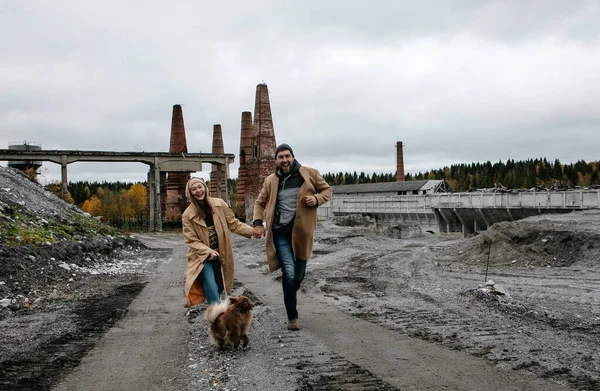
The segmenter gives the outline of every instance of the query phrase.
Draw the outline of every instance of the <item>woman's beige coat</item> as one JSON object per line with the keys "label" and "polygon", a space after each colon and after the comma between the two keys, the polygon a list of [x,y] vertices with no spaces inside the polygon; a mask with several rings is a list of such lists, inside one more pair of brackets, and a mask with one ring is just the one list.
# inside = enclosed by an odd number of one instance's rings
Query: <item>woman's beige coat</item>
{"label": "woman's beige coat", "polygon": [[[204,220],[200,216],[194,203],[191,203],[182,215],[183,235],[188,248],[187,257],[187,267],[185,285],[185,294],[188,307],[199,304],[205,301],[205,295],[201,281],[197,279],[204,266],[204,262],[210,254],[208,229]],[[213,209],[213,219],[218,238],[219,246],[218,250],[222,261],[226,292],[231,292],[234,276],[234,266],[233,251],[229,231],[248,238],[253,236],[253,227],[239,221],[225,202],[219,198],[209,198]]]}
{"label": "woman's beige coat", "polygon": [[[305,204],[304,196],[316,196],[319,206],[330,200],[332,193],[331,187],[321,176],[317,170],[309,167],[301,166],[299,171],[305,182],[299,189],[296,206],[296,215],[292,235],[292,241],[293,253],[296,259],[308,260],[312,255],[314,235],[317,224],[317,207],[310,207]],[[265,180],[260,193],[254,204],[253,221],[258,219],[266,222],[266,247],[269,269],[272,273],[280,267],[273,244],[271,228],[275,212],[279,180],[276,174],[271,174]]]}

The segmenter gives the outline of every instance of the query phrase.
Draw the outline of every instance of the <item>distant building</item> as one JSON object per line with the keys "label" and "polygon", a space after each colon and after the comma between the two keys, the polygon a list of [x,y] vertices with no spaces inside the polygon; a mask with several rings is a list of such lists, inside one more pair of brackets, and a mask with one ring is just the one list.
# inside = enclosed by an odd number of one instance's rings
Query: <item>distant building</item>
{"label": "distant building", "polygon": [[431,194],[446,190],[446,183],[442,180],[420,180],[406,181],[404,171],[403,143],[399,141],[396,144],[396,152],[397,156],[396,165],[396,182],[384,182],[333,186],[334,196],[360,196],[364,197],[375,196],[420,195]]}
{"label": "distant building", "polygon": [[333,192],[334,196],[359,196],[363,197],[378,196],[417,195],[433,194],[438,192],[445,191],[445,182],[442,180],[416,180],[412,181],[371,183],[333,186]]}

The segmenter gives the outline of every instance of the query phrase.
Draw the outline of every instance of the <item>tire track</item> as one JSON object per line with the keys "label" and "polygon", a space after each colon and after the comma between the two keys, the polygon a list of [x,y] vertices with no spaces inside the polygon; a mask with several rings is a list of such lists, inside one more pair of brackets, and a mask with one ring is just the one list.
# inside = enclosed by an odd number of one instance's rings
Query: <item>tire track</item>
{"label": "tire track", "polygon": [[[404,269],[413,269],[406,277],[407,284],[397,278],[391,279],[380,271],[389,266],[381,256],[375,263],[373,253],[355,258],[317,284],[319,288],[333,298],[329,302],[360,318],[394,331],[459,350],[463,350],[474,356],[483,358],[497,365],[530,372],[582,390],[600,390],[599,370],[596,364],[599,354],[589,348],[600,344],[600,320],[591,307],[598,299],[598,288],[592,285],[593,278],[578,285],[579,278],[562,270],[556,274],[558,278],[541,281],[533,276],[520,277],[515,272],[513,278],[521,280],[515,285],[526,287],[516,295],[523,300],[490,296],[476,289],[468,289],[458,286],[439,294],[433,288],[437,285],[429,279],[431,273],[422,262],[406,262]],[[451,281],[463,280],[468,283],[470,273],[460,269],[445,275],[444,279]],[[556,334],[562,335],[568,350],[548,345],[547,341],[555,339]],[[557,301],[570,304],[567,312],[556,313],[551,304]],[[451,299],[454,295],[465,298],[462,303]],[[559,366],[545,364],[551,356],[553,362],[558,362]],[[578,317],[577,312],[588,314],[587,318]],[[565,308],[563,303],[555,308]],[[523,352],[523,345],[530,347]]]}

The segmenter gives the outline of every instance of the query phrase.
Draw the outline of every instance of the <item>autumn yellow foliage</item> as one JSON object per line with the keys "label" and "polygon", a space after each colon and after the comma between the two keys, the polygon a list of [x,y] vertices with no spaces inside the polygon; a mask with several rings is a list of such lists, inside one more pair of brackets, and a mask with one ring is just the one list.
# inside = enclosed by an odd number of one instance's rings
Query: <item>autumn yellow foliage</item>
{"label": "autumn yellow foliage", "polygon": [[143,184],[139,183],[132,186],[127,190],[115,191],[107,191],[100,187],[97,189],[96,194],[85,201],[81,207],[82,210],[94,216],[100,216],[107,221],[119,219],[134,218],[142,219],[145,213],[146,203],[146,188]]}

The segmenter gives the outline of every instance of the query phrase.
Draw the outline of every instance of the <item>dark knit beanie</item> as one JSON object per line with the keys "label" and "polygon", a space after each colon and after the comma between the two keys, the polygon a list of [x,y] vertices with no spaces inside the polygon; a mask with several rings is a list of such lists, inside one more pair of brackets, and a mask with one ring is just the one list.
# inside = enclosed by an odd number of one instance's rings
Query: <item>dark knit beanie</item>
{"label": "dark knit beanie", "polygon": [[288,144],[284,143],[278,146],[275,151],[275,157],[277,157],[277,154],[281,151],[285,150],[289,150],[293,158],[294,157],[295,157],[294,153],[292,149]]}

